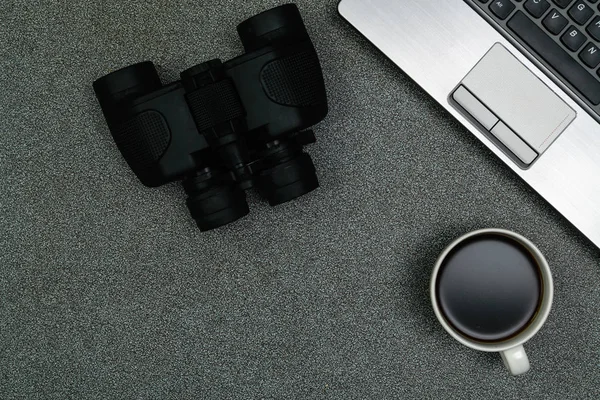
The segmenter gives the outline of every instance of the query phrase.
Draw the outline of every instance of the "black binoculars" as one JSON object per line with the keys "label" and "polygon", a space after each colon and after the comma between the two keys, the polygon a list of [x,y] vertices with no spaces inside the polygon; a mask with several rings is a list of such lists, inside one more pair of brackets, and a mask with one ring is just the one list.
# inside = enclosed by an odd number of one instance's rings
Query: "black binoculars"
{"label": "black binoculars", "polygon": [[225,63],[217,59],[193,67],[181,73],[181,80],[167,85],[162,85],[153,63],[144,62],[127,67],[95,81],[93,86],[114,140],[130,167],[144,185],[154,188],[181,179],[188,197],[187,204],[201,231],[211,230],[235,221],[250,213],[244,191],[253,187],[274,206],[301,196],[319,187],[315,168],[309,155],[304,152],[303,147],[316,141],[314,134],[309,128],[324,119],[328,111],[326,90],[319,60],[296,5],[288,4],[262,13],[241,23],[237,28],[246,53]]}

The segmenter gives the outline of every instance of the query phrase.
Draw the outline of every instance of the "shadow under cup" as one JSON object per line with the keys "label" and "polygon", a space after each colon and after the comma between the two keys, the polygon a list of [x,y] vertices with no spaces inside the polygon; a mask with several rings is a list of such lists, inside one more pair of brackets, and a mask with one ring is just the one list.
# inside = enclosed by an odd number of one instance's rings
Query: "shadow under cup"
{"label": "shadow under cup", "polygon": [[497,232],[482,232],[457,243],[445,256],[439,268],[435,283],[435,298],[441,314],[449,326],[455,331],[469,341],[475,341],[483,344],[503,343],[515,338],[528,329],[536,319],[542,307],[544,295],[544,276],[539,258],[530,248],[511,236]]}

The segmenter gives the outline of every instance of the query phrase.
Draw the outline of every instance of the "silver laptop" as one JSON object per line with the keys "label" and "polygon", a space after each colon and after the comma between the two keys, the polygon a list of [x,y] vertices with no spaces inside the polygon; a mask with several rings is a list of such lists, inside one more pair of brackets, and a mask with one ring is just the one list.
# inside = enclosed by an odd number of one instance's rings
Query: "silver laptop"
{"label": "silver laptop", "polygon": [[600,0],[341,0],[339,13],[423,88],[592,241],[600,248]]}

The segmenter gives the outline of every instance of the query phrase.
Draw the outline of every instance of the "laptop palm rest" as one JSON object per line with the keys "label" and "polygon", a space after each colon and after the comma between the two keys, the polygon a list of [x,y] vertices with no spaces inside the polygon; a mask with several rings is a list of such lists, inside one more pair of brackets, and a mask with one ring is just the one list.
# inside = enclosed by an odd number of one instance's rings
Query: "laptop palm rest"
{"label": "laptop palm rest", "polygon": [[519,166],[524,169],[529,168],[576,118],[577,113],[508,51],[505,47],[497,42],[491,49],[460,83],[451,94],[449,98],[450,103],[474,123]]}

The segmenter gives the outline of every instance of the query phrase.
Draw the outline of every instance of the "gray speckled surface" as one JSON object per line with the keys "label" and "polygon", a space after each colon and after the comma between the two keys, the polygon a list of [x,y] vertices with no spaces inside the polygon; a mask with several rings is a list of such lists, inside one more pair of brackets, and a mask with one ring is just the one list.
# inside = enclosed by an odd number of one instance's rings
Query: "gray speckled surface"
{"label": "gray speckled surface", "polygon": [[[238,223],[212,233],[200,234],[189,217],[179,185],[147,190],[136,181],[112,142],[90,87],[94,79],[116,68],[148,58],[160,64],[165,81],[192,64],[218,56],[229,58],[242,51],[234,28],[238,22],[281,1],[164,1],[3,0],[0,6],[0,398],[281,399],[549,399],[598,399],[600,384],[600,252],[377,51],[336,15],[336,1],[298,1],[323,62],[331,106],[330,117],[316,128],[319,142],[309,148],[320,173],[322,189],[295,202],[273,209],[251,194],[252,215]],[[437,324],[427,301],[427,280],[436,255],[453,238],[472,229],[492,226],[513,229],[531,238],[547,256],[555,275],[557,302],[545,328],[528,345],[533,370],[524,377],[510,378],[497,355],[474,352],[457,344]]]}

